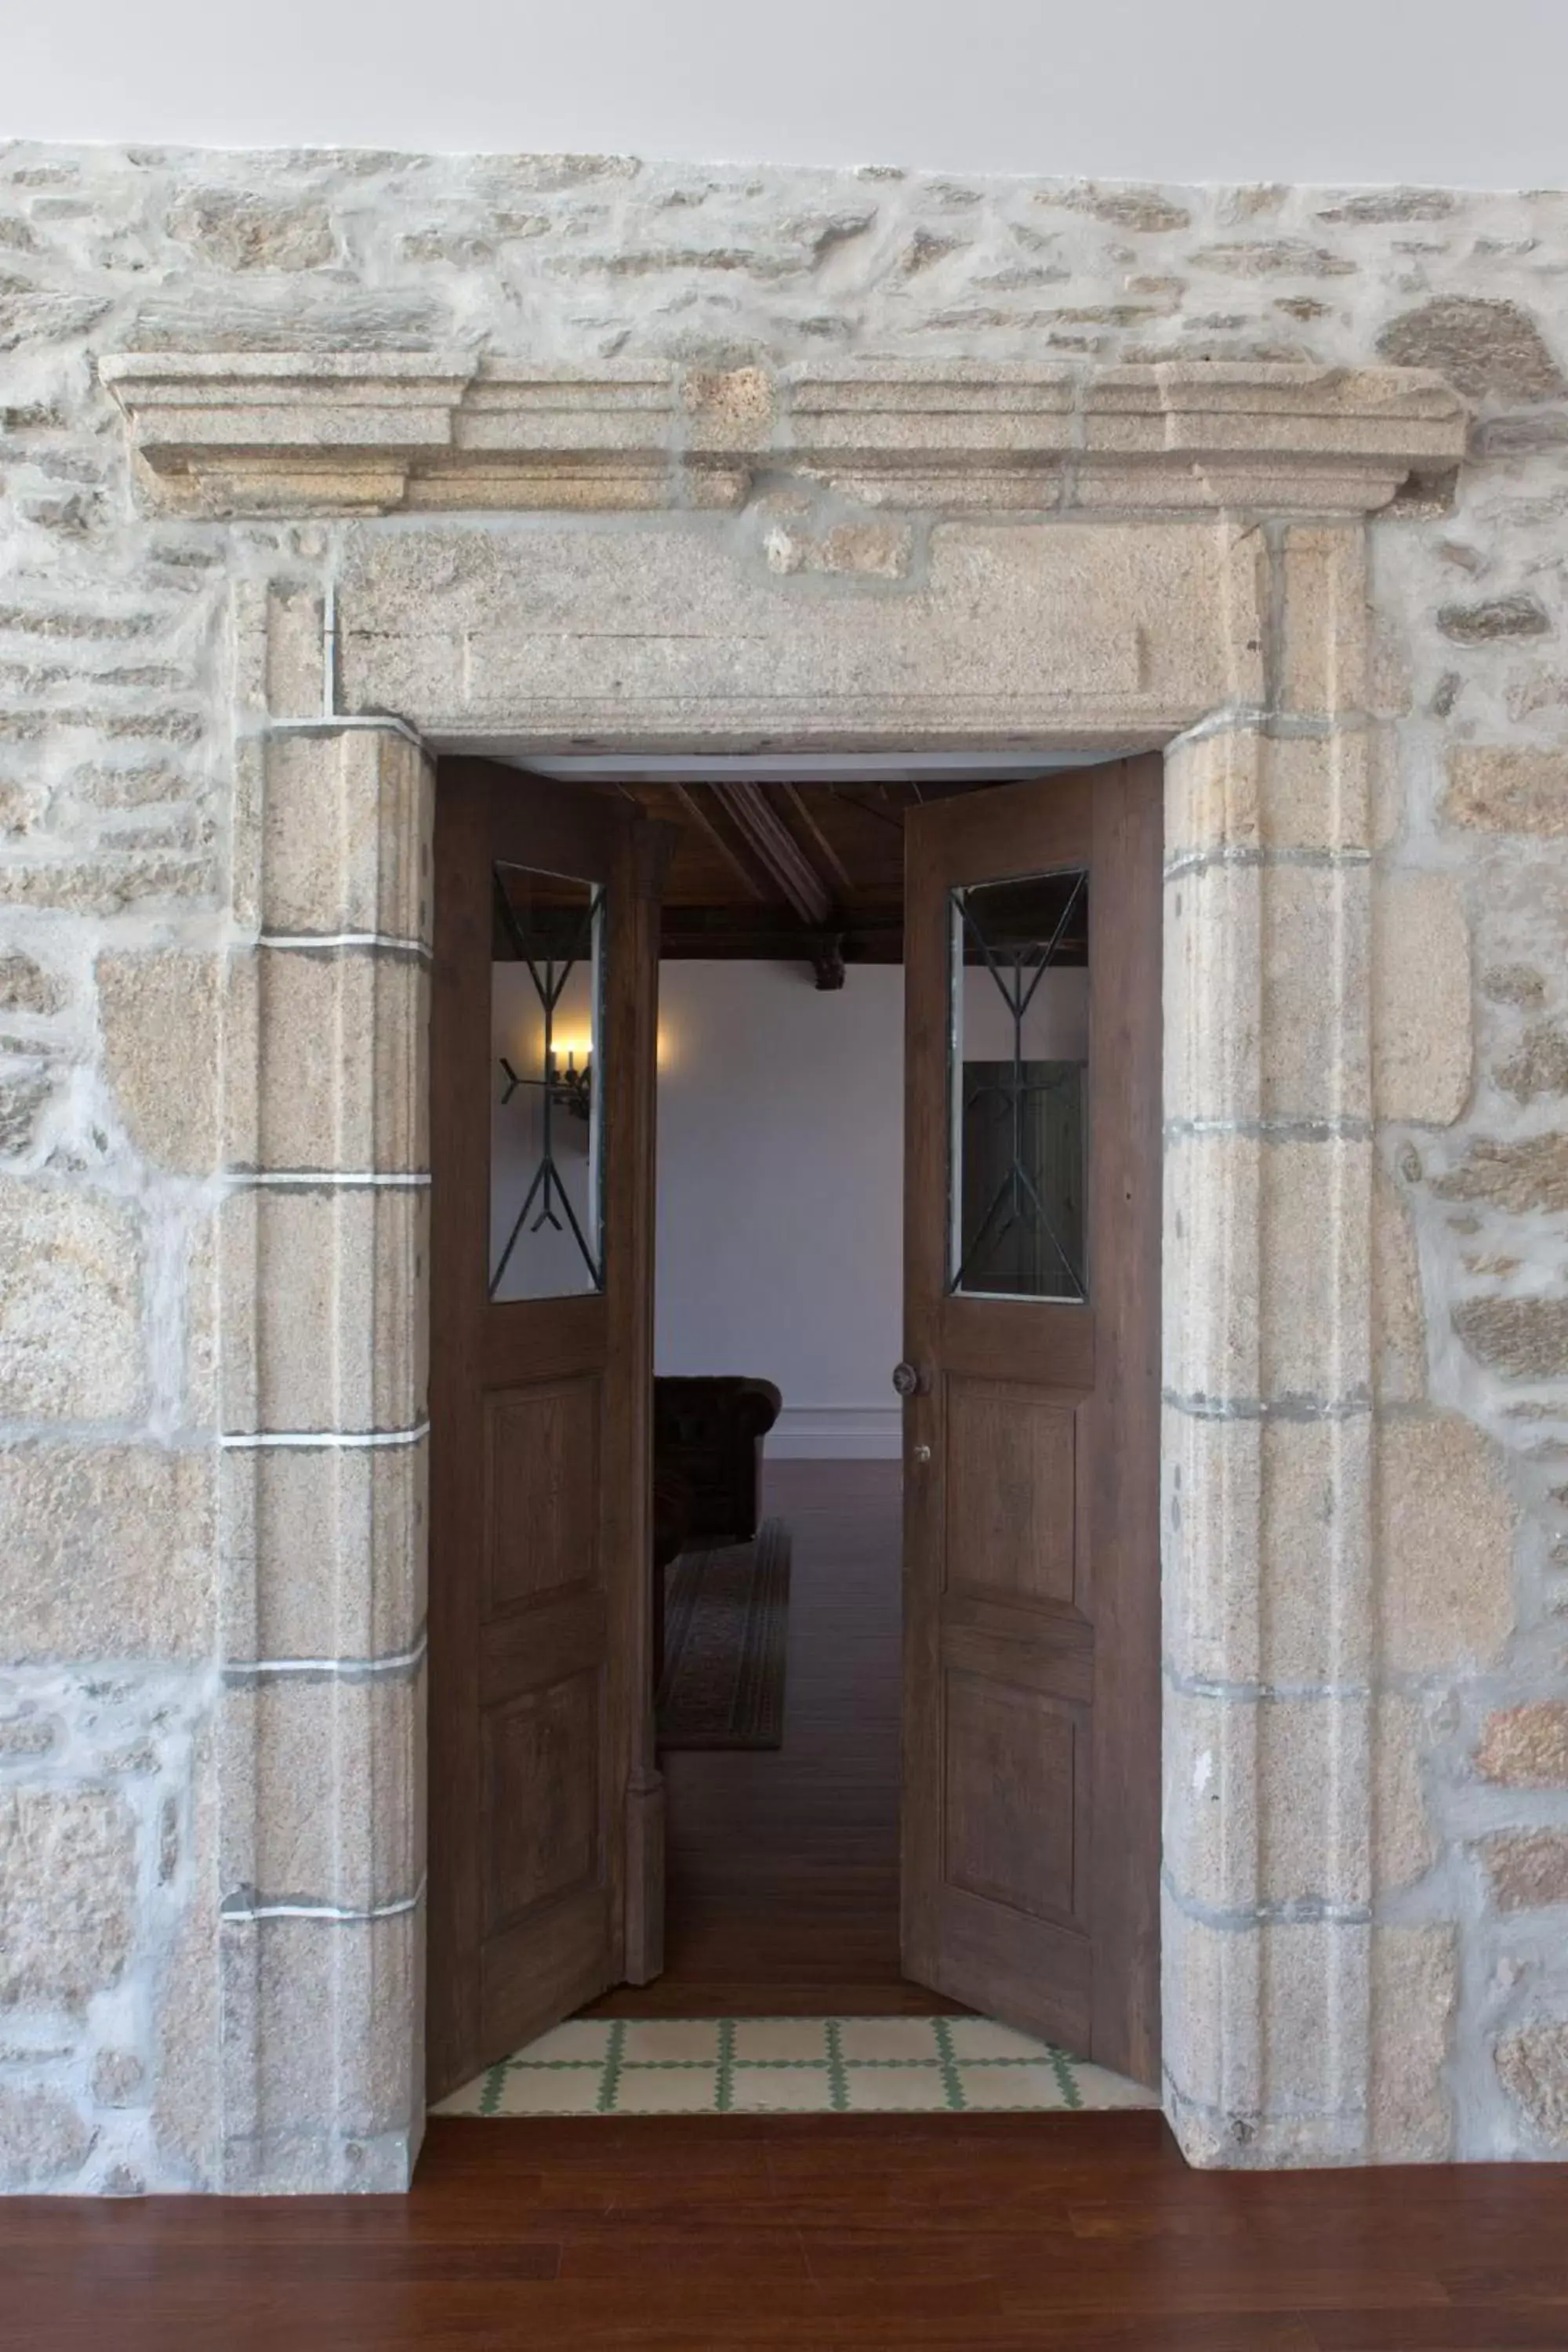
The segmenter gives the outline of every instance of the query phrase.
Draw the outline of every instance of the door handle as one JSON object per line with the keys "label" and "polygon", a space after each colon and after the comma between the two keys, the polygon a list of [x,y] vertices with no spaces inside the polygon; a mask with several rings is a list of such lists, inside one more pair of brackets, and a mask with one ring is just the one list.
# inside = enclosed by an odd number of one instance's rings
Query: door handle
{"label": "door handle", "polygon": [[905,1360],[896,1366],[892,1374],[892,1383],[898,1394],[906,1399],[929,1392],[931,1386],[931,1376]]}

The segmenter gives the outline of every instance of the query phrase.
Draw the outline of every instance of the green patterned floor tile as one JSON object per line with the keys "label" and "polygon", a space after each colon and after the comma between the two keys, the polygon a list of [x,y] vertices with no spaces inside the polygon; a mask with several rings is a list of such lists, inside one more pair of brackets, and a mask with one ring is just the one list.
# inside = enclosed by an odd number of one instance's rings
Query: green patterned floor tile
{"label": "green patterned floor tile", "polygon": [[671,2114],[1048,2112],[1158,2105],[1155,2096],[1136,2084],[982,2018],[826,2018],[572,2020],[559,2026],[438,2105],[436,2114],[486,2116]]}

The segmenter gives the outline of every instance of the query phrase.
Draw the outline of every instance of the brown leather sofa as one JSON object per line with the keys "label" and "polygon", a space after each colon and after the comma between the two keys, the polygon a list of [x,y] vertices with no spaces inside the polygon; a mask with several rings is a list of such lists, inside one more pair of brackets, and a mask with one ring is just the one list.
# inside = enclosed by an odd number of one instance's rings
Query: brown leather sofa
{"label": "brown leather sofa", "polygon": [[763,1443],[783,1406],[780,1390],[764,1380],[731,1376],[661,1376],[654,1381],[654,1476],[684,1486],[689,1497],[684,1542],[721,1544],[746,1541],[757,1532]]}
{"label": "brown leather sofa", "polygon": [[653,1671],[657,1688],[663,1666],[665,1569],[689,1543],[725,1544],[748,1540],[757,1532],[763,1442],[782,1406],[782,1392],[766,1381],[735,1376],[660,1376],[654,1382]]}

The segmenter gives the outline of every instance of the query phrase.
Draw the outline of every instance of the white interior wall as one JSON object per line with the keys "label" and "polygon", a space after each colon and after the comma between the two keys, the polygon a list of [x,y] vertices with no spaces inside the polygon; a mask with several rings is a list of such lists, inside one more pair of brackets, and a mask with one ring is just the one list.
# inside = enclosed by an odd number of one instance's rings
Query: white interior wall
{"label": "white interior wall", "polygon": [[[1049,970],[1034,990],[1024,1023],[1023,1051],[1027,1059],[1087,1061],[1089,1053],[1089,975],[1087,965]],[[962,1048],[965,1061],[1007,1060],[1014,1050],[1013,1023],[1006,1001],[984,965],[965,964]]]}
{"label": "white interior wall", "polygon": [[[661,965],[656,1363],[659,1372],[760,1374],[781,1387],[785,1405],[769,1448],[775,1456],[895,1457],[900,1424],[889,1375],[902,1350],[903,974],[900,966],[851,966],[843,991],[817,992],[805,964],[668,961]],[[1068,970],[1047,977],[1030,1050],[1047,1057],[1082,1058],[1087,1051],[1087,971]],[[970,1058],[1001,1058],[1012,1049],[1002,1000],[984,971],[966,969],[966,1050]]]}
{"label": "white interior wall", "polygon": [[795,0],[785,14],[723,8],[712,0],[569,0],[562,5],[447,0],[437,17],[424,0],[286,0],[217,8],[209,0],[79,0],[66,12],[18,5],[6,12],[0,137],[251,146],[333,144],[458,152],[601,151],[696,161],[894,163],[945,171],[1187,181],[1426,182],[1476,187],[1561,186],[1563,178],[1563,91],[1568,81],[1568,10],[1560,0],[1492,0],[1481,16],[1467,0],[1318,0],[1309,8],[1237,0]]}
{"label": "white interior wall", "polygon": [[768,1444],[772,1455],[898,1456],[900,1418],[889,1379],[900,1353],[902,1189],[902,968],[851,967],[842,991],[817,992],[806,964],[670,961],[661,964],[656,1365],[662,1373],[741,1373],[772,1379],[784,1393],[784,1411]]}

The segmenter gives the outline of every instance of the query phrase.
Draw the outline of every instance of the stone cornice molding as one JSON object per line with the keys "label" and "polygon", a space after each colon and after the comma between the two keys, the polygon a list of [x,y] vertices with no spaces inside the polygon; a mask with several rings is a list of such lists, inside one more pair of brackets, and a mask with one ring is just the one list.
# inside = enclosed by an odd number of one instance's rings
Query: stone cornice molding
{"label": "stone cornice molding", "polygon": [[761,475],[799,476],[873,505],[952,511],[1366,513],[1387,506],[1407,484],[1442,481],[1463,455],[1468,411],[1441,377],[1422,370],[1215,362],[1070,369],[931,362],[727,371],[619,363],[572,371],[448,353],[179,353],[106,355],[100,374],[125,414],[148,486],[159,503],[195,514],[243,516],[460,510],[625,510],[741,506]]}

